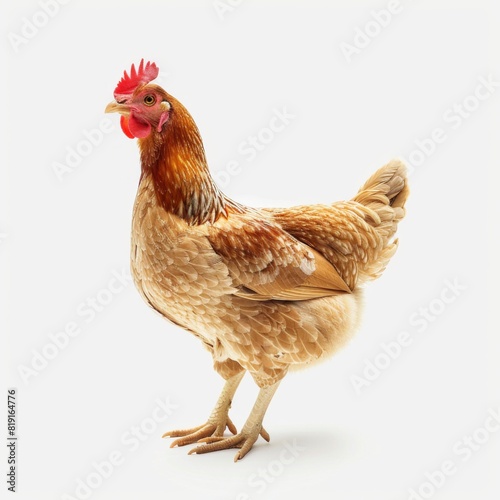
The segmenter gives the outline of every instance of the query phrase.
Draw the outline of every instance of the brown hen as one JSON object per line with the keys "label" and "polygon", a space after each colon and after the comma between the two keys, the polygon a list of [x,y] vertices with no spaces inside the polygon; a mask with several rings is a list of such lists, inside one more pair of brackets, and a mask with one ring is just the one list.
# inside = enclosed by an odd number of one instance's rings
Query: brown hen
{"label": "brown hen", "polygon": [[[138,138],[141,157],[141,176],[133,214],[131,260],[132,271],[136,286],[146,302],[163,316],[199,338],[212,355],[215,369],[226,381],[215,408],[205,424],[191,429],[168,432],[163,436],[177,437],[172,446],[204,442],[189,453],[203,453],[230,448],[240,448],[234,460],[242,459],[260,435],[270,440],[262,424],[265,412],[280,382],[290,369],[307,365],[331,355],[345,343],[355,331],[361,312],[361,285],[380,276],[397,247],[394,237],[398,223],[404,216],[408,191],[405,166],[398,161],[392,161],[374,174],[352,200],[328,205],[301,206],[285,209],[253,209],[232,201],[219,190],[210,175],[200,134],[191,116],[181,103],[158,86],[150,83],[159,74],[156,65],[142,61],[137,70],[133,65],[129,76],[126,72],[114,92],[115,99],[105,110],[120,113],[122,129],[130,137]],[[260,388],[257,400],[242,430],[238,434],[228,415],[233,395],[247,370]],[[235,436],[224,437],[226,426]]]}

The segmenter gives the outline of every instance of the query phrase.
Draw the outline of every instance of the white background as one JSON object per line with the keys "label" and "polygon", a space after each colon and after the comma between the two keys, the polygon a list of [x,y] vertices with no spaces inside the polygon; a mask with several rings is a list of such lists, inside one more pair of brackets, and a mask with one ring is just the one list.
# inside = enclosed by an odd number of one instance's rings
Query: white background
{"label": "white background", "polygon": [[[91,499],[184,498],[225,499],[340,498],[344,500],[407,500],[411,489],[437,499],[497,499],[499,493],[500,433],[479,431],[492,411],[500,411],[498,325],[488,321],[488,311],[497,308],[498,243],[492,240],[499,218],[493,169],[498,167],[500,86],[461,122],[446,120],[458,102],[474,107],[474,93],[481,77],[500,82],[498,26],[500,16],[492,1],[403,1],[389,23],[348,61],[340,45],[350,43],[388,2],[243,1],[219,15],[212,0],[103,2],[71,0],[24,42],[16,45],[27,20],[44,21],[40,3],[25,0],[2,6],[2,132],[0,242],[2,301],[2,401],[9,386],[18,390],[18,499],[84,498],[75,491],[79,480],[97,479],[93,465],[119,453],[122,460],[90,495]],[[438,127],[447,138],[412,171],[408,215],[399,229],[400,248],[382,278],[367,288],[364,321],[355,339],[341,353],[320,366],[288,376],[281,385],[264,421],[272,442],[260,441],[243,461],[233,464],[234,450],[201,456],[187,456],[188,448],[170,449],[163,431],[204,423],[223,383],[197,340],[153,314],[129,283],[91,322],[86,300],[104,293],[112,274],[128,268],[129,226],[139,171],[137,147],[119,131],[118,117],[102,114],[123,71],[143,58],[154,60],[162,71],[158,82],[185,104],[199,124],[213,173],[225,170],[229,161],[238,162],[240,172],[225,183],[225,193],[240,201],[262,205],[327,202],[351,197],[370,174],[394,156],[407,158]],[[383,359],[381,346],[407,331],[413,341],[381,374],[356,392],[352,376],[362,376],[368,360]],[[76,322],[82,330],[47,366],[23,381],[20,373],[68,322]],[[275,110],[284,110],[295,117],[251,162],[238,148],[267,126]],[[106,118],[113,127],[72,171],[58,179],[53,168]],[[248,376],[236,396],[231,414],[238,428],[244,423],[258,390]],[[421,485],[447,459],[456,466],[436,491]],[[456,443],[471,434],[483,442],[468,458]],[[156,423],[158,397],[178,406],[166,420]],[[449,305],[439,299],[449,280],[464,287]],[[149,431],[135,450],[127,439],[134,425]],[[7,470],[7,449],[2,441],[1,470]],[[431,306],[436,314],[423,321],[422,309]],[[296,455],[282,451],[295,440]],[[3,407],[0,436],[7,434]]]}

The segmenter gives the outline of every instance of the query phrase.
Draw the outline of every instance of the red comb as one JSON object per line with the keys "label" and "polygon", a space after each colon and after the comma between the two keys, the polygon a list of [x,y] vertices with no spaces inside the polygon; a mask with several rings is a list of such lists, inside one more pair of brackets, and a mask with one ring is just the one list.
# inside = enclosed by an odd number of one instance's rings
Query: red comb
{"label": "red comb", "polygon": [[131,94],[141,85],[146,84],[158,77],[159,69],[155,63],[147,62],[144,66],[144,59],[142,59],[137,72],[133,63],[130,72],[130,77],[125,70],[124,75],[115,89],[114,94],[123,94],[127,95]]}

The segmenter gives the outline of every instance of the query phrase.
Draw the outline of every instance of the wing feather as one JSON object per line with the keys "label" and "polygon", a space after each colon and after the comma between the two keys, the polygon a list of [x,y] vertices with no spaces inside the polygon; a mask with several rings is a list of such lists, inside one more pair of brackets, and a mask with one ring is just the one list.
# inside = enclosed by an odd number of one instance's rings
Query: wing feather
{"label": "wing feather", "polygon": [[352,292],[331,263],[317,251],[296,239],[271,220],[260,214],[253,212],[231,214],[228,218],[220,219],[208,229],[208,238],[214,250],[226,265],[237,289],[236,295],[255,301],[280,300],[298,301]]}

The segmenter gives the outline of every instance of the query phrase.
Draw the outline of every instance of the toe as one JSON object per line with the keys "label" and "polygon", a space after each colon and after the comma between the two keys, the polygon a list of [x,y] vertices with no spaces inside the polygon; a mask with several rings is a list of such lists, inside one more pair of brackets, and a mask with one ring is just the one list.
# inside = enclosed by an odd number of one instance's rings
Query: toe
{"label": "toe", "polygon": [[220,440],[202,445],[192,449],[187,454],[202,454],[236,447],[242,439],[244,439],[241,435],[238,435],[227,438],[224,438]]}
{"label": "toe", "polygon": [[212,443],[220,441],[226,438],[222,437],[223,436],[209,436],[211,437],[206,437],[198,440],[197,442],[200,443]]}
{"label": "toe", "polygon": [[270,436],[268,432],[262,427],[261,431],[260,432],[260,436],[262,436],[265,441],[270,442]]}
{"label": "toe", "polygon": [[226,426],[227,424],[227,429],[234,435],[238,434],[237,433],[237,429],[229,417],[227,417],[227,421]]}
{"label": "toe", "polygon": [[169,433],[170,437],[180,437],[172,442],[170,446],[172,448],[178,446],[183,446],[188,444],[192,444],[203,438],[210,437],[212,436],[216,429],[216,425],[207,425],[209,424],[203,426],[192,429],[188,431],[178,431],[173,433]]}

